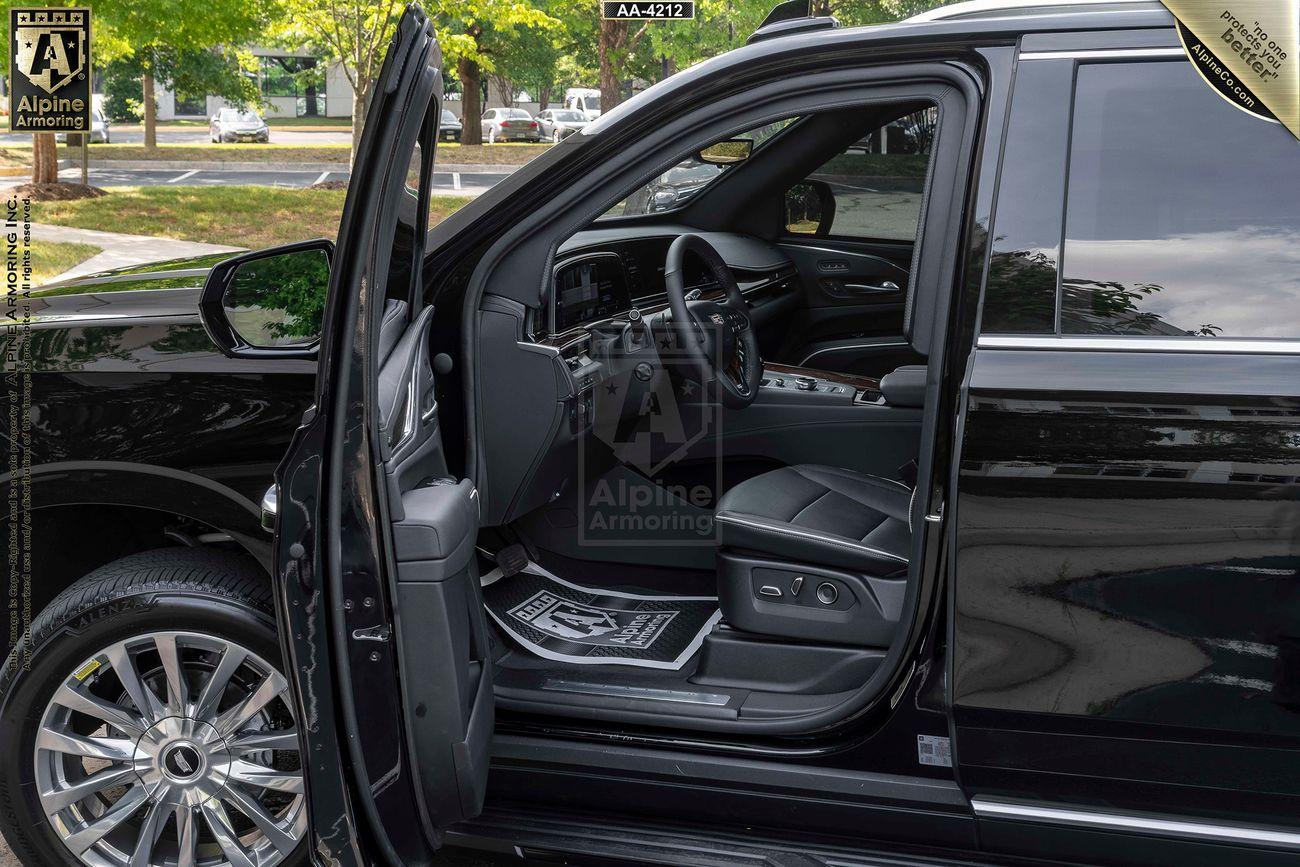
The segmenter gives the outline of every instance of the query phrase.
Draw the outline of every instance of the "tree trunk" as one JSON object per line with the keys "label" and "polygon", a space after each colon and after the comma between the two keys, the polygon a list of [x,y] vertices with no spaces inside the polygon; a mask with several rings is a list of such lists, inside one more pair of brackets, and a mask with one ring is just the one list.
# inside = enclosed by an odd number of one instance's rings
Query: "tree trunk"
{"label": "tree trunk", "polygon": [[35,133],[33,137],[33,156],[32,183],[38,184],[58,183],[58,178],[56,143],[54,133]]}
{"label": "tree trunk", "polygon": [[599,86],[601,93],[601,113],[607,112],[616,106],[621,100],[621,92],[617,72],[617,68],[620,61],[619,54],[625,46],[627,35],[627,24],[622,21],[601,19],[599,30],[598,50],[599,66]]}
{"label": "tree trunk", "polygon": [[155,81],[152,73],[146,72],[142,79],[143,117],[144,143],[145,148],[157,148],[156,116],[157,112],[155,93]]}
{"label": "tree trunk", "polygon": [[539,112],[544,111],[548,108],[550,100],[550,94],[551,88],[549,85],[539,87],[538,95],[539,105]]}
{"label": "tree trunk", "polygon": [[463,58],[458,61],[457,71],[462,87],[462,121],[463,125],[461,143],[465,145],[481,145],[482,141],[480,118],[482,114],[480,97],[481,79],[480,68],[476,61]]}
{"label": "tree trunk", "polygon": [[369,83],[358,77],[354,90],[352,108],[352,138],[349,165],[353,164],[356,158],[368,108]]}

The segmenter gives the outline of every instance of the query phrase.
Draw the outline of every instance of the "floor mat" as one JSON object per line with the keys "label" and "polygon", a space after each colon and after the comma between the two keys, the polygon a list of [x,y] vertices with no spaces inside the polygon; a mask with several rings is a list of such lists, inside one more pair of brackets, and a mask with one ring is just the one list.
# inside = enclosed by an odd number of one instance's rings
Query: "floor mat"
{"label": "floor mat", "polygon": [[567,582],[531,562],[522,572],[502,579],[498,570],[483,577],[483,593],[488,613],[496,623],[529,651],[546,659],[583,665],[616,664],[678,671],[701,646],[704,637],[721,618],[717,597],[638,594],[585,587]]}

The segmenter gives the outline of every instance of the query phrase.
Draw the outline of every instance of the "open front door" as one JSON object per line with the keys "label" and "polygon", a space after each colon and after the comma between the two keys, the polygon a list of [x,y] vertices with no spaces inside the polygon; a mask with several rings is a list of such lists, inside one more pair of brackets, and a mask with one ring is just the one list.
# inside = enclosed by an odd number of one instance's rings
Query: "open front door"
{"label": "open front door", "polygon": [[[429,19],[414,5],[406,10],[375,85],[346,200],[332,273],[321,344],[317,407],[300,430],[279,474],[277,545],[284,638],[294,664],[310,763],[308,776],[316,836],[344,861],[422,862],[440,844],[442,827],[478,813],[482,804],[494,718],[487,639],[474,556],[479,500],[472,484],[453,476],[444,457],[438,406],[438,381],[429,353],[429,329],[436,312],[424,304],[422,271],[442,83],[441,56]],[[356,827],[338,818],[349,811]]]}

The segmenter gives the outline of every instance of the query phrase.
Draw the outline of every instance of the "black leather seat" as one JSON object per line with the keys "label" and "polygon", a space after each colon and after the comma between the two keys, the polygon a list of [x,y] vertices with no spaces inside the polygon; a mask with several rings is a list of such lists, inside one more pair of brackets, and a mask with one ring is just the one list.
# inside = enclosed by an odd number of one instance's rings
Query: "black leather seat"
{"label": "black leather seat", "polygon": [[903,483],[828,466],[800,465],[780,468],[747,480],[727,492],[718,502],[715,517],[719,541],[723,547],[761,553],[777,559],[837,568],[882,577],[900,577],[907,572],[911,538],[910,513],[913,490]]}

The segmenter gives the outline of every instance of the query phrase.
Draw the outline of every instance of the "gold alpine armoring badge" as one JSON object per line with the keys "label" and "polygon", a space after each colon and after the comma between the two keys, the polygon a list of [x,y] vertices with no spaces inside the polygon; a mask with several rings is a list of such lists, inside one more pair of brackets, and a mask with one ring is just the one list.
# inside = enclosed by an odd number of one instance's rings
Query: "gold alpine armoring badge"
{"label": "gold alpine armoring badge", "polygon": [[1176,18],[1178,32],[1191,61],[1203,79],[1223,97],[1236,107],[1261,117],[1279,122],[1300,138],[1300,0],[1162,0]]}
{"label": "gold alpine armoring badge", "polygon": [[91,109],[91,43],[90,10],[85,8],[15,8],[10,10],[10,130],[14,132],[75,132],[89,129]]}

